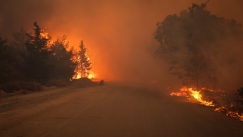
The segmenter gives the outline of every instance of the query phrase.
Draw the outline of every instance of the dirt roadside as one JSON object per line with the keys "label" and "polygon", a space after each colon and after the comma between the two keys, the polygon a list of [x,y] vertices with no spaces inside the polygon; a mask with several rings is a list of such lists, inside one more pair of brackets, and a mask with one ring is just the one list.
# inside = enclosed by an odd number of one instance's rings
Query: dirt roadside
{"label": "dirt roadside", "polygon": [[97,136],[120,137],[148,137],[152,136],[185,137],[192,136],[205,137],[226,136],[243,137],[243,124],[235,120],[215,112],[214,113],[212,108],[203,107],[197,104],[193,104],[186,101],[181,98],[175,98],[162,94],[158,95],[149,88],[127,86],[123,85],[107,84],[109,85],[81,88],[77,87],[69,88],[52,89],[48,91],[34,93],[21,96],[10,97],[13,99],[4,98],[7,100],[0,102],[3,104],[9,101],[16,102],[9,105],[1,105],[0,110],[0,136],[6,137],[11,136],[58,136],[62,137],[71,136],[82,136],[93,137]]}

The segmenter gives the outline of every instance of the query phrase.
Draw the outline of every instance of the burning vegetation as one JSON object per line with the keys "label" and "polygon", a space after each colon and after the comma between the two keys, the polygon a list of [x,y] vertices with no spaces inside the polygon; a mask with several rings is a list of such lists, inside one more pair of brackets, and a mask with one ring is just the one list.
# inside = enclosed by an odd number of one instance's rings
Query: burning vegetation
{"label": "burning vegetation", "polygon": [[[180,92],[172,92],[171,96],[184,96],[191,100],[195,100],[204,106],[215,107],[215,111],[223,113],[240,121],[243,121],[243,96],[240,94],[242,90],[241,88],[238,95],[234,90],[242,86],[243,76],[242,70],[243,66],[242,61],[243,56],[238,51],[242,50],[243,36],[243,32],[242,25],[233,20],[225,19],[212,14],[206,8],[207,3],[199,5],[194,4],[186,10],[181,11],[179,15],[176,14],[167,16],[163,22],[157,23],[157,29],[154,34],[154,38],[158,41],[160,45],[156,52],[157,57],[166,61],[170,66],[169,71],[180,79],[185,87],[181,88]],[[220,88],[225,90],[211,90]],[[213,89],[202,88],[204,87],[209,87]]]}
{"label": "burning vegetation", "polygon": [[86,77],[86,78],[93,79],[97,76],[96,75],[92,70],[91,72],[92,66],[91,68],[92,63],[90,58],[89,58],[87,54],[87,50],[84,45],[82,40],[79,47],[80,49],[80,50],[77,55],[75,59],[77,63],[77,65],[74,72],[75,72],[74,77],[73,75],[73,79],[78,79]]}
{"label": "burning vegetation", "polygon": [[200,89],[202,90],[197,90],[192,88],[188,88],[185,86],[181,88],[180,91],[181,92],[173,92],[169,95],[174,96],[183,96],[188,98],[189,99],[193,99],[200,103],[201,105],[213,107],[215,106],[213,102],[214,101],[209,101],[203,97],[202,92],[203,91],[207,91],[212,92],[211,90],[204,88]]}
{"label": "burning vegetation", "polygon": [[238,99],[233,101],[234,100],[229,100],[232,101],[231,103],[225,106],[219,106],[221,105],[219,101],[223,99],[224,101],[225,99],[225,92],[221,90],[217,90],[217,91],[211,89],[203,88],[201,90],[197,90],[192,88],[188,88],[185,86],[181,88],[179,92],[173,92],[169,95],[174,96],[180,96],[188,98],[189,100],[193,100],[204,106],[213,107],[215,108],[214,111],[222,113],[228,116],[236,119],[240,121],[243,121],[243,97],[238,96]]}
{"label": "burning vegetation", "polygon": [[[8,43],[8,41],[0,37],[0,51],[1,55],[0,62],[0,74],[1,78],[0,83],[0,90],[4,90],[6,92],[12,92],[16,90],[25,89],[35,89],[29,87],[35,87],[36,85],[55,86],[65,86],[69,84],[72,79],[77,79],[82,77],[92,78],[96,77],[95,73],[91,71],[91,61],[87,54],[86,48],[84,46],[82,40],[80,47],[81,51],[77,54],[75,54],[73,47],[69,47],[69,43],[65,34],[62,38],[58,38],[53,42],[51,38],[48,33],[42,30],[36,22],[34,23],[33,33],[26,33],[22,28],[20,32],[13,33],[14,40]],[[24,87],[22,83],[27,83]],[[35,88],[38,90],[41,88]]]}

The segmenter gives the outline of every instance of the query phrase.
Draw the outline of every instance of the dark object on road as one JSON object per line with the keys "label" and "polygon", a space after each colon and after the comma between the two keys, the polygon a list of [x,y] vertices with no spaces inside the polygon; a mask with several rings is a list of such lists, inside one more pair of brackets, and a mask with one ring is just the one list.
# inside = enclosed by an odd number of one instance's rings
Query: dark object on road
{"label": "dark object on road", "polygon": [[101,80],[99,83],[99,85],[104,85],[104,80]]}

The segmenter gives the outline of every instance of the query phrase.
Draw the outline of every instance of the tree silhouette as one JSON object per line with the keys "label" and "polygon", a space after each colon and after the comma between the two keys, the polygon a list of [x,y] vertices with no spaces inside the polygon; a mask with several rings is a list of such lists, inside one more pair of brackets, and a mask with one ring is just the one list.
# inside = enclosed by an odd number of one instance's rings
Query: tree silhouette
{"label": "tree silhouette", "polygon": [[88,77],[90,73],[91,68],[91,64],[92,64],[90,59],[87,55],[87,48],[86,50],[84,43],[83,45],[83,40],[82,40],[79,47],[80,49],[79,53],[78,54],[78,61],[77,59],[78,64],[76,70],[77,68],[76,72],[80,73],[80,77],[82,78],[83,77]]}
{"label": "tree silhouette", "polygon": [[69,47],[69,43],[67,42],[66,41],[66,36],[61,37],[63,38],[59,38],[51,45],[50,49],[53,51],[52,56],[49,57],[49,60],[53,66],[54,71],[52,72],[51,77],[55,79],[62,79],[69,80],[73,77],[74,73],[74,70],[76,66],[76,63],[73,62],[72,59],[74,55],[73,56],[73,51],[72,47],[68,52],[67,48]]}
{"label": "tree silhouette", "polygon": [[7,45],[7,40],[2,38],[0,34],[0,84],[6,82],[7,82],[14,79],[15,70],[14,67],[14,61],[11,55],[11,50]]}
{"label": "tree silhouette", "polygon": [[52,70],[52,68],[51,64],[48,64],[47,60],[49,55],[51,55],[52,51],[51,52],[49,48],[48,50],[48,45],[50,41],[50,39],[42,35],[43,32],[36,22],[34,22],[34,34],[32,34],[26,33],[26,34],[28,37],[28,39],[25,44],[27,52],[28,53],[24,55],[25,65],[25,75],[27,78],[28,79],[34,80],[39,82],[43,82],[48,79],[50,74]]}
{"label": "tree silhouette", "polygon": [[11,46],[13,46],[17,50],[21,52],[25,52],[26,51],[26,47],[25,44],[28,39],[28,35],[27,37],[26,32],[22,27],[20,30],[20,31],[12,33],[12,35],[14,39],[14,40],[15,41],[11,42]]}
{"label": "tree silhouette", "polygon": [[207,85],[214,86],[217,82],[217,70],[215,66],[216,62],[213,60],[215,56],[219,55],[219,48],[230,46],[224,43],[228,37],[232,38],[231,41],[243,38],[242,36],[243,32],[240,24],[237,23],[233,20],[229,20],[215,16],[205,9],[206,4],[196,5],[198,4],[191,4],[193,5],[186,10],[181,11],[179,15],[170,15],[165,18],[163,22],[157,23],[157,29],[154,34],[154,38],[160,43],[160,45],[156,52],[157,56],[167,61],[170,65],[170,72],[175,75],[182,80],[184,85],[191,86],[199,88]]}
{"label": "tree silhouette", "polygon": [[15,63],[15,67],[18,72],[16,78],[20,80],[23,80],[24,78],[24,73],[23,75],[24,67],[24,62],[23,55],[26,54],[27,54],[26,45],[25,46],[27,39],[28,41],[28,36],[26,35],[26,31],[22,28],[21,27],[20,31],[12,33],[13,39],[13,41],[10,41],[10,45],[9,45],[12,51],[12,56],[14,57]]}

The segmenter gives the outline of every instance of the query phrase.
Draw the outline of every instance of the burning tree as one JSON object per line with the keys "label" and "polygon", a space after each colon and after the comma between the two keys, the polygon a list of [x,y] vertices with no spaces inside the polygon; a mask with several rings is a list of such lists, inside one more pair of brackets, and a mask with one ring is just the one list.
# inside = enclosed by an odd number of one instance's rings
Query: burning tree
{"label": "burning tree", "polygon": [[89,77],[92,63],[91,62],[91,61],[87,54],[87,48],[86,50],[84,43],[83,45],[83,40],[82,40],[79,47],[80,49],[79,53],[78,51],[77,62],[78,64],[76,68],[76,75],[73,77],[78,78]]}
{"label": "burning tree", "polygon": [[54,70],[51,74],[52,79],[61,79],[68,80],[72,79],[73,74],[74,76],[74,71],[77,64],[75,63],[74,62],[72,59],[74,55],[73,52],[73,48],[72,48],[69,50],[67,50],[69,46],[69,42],[67,42],[66,37],[66,36],[61,37],[63,38],[59,38],[51,44],[50,48],[53,52],[51,57],[50,55],[48,61],[52,64]]}
{"label": "burning tree", "polygon": [[[198,89],[205,86],[214,88],[217,82],[217,78],[220,74],[219,67],[214,64],[220,64],[214,60],[222,60],[222,55],[226,55],[222,52],[221,54],[219,51],[223,51],[227,52],[228,48],[233,49],[230,47],[238,45],[230,43],[225,40],[232,38],[231,41],[235,40],[242,38],[242,32],[241,25],[237,23],[233,20],[229,20],[212,15],[209,11],[206,10],[206,4],[191,4],[193,5],[186,10],[181,11],[179,15],[170,15],[165,18],[163,22],[157,23],[157,29],[154,34],[154,38],[160,43],[160,45],[156,52],[157,56],[165,60],[169,63],[170,67],[170,72],[180,78],[185,86],[195,87]],[[228,61],[222,61],[222,64],[226,62]],[[224,58],[229,61],[229,58]]]}

